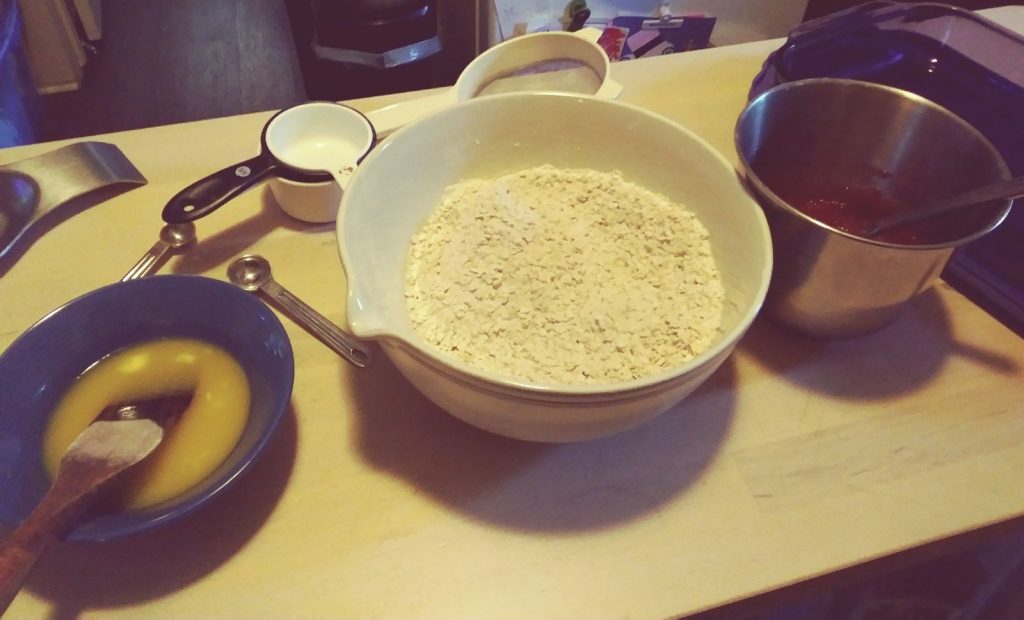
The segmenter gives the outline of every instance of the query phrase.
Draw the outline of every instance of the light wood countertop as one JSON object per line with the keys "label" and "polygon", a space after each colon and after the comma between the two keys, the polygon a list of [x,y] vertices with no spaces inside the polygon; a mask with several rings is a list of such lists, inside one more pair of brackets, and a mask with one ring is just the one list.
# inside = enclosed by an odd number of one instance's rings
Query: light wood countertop
{"label": "light wood countertop", "polygon": [[[628,433],[573,446],[529,444],[493,436],[457,421],[422,398],[381,354],[372,370],[354,369],[286,318],[298,368],[290,413],[254,469],[200,513],[149,534],[104,544],[57,546],[42,559],[9,617],[338,618],[665,618],[696,612],[1024,515],[1024,341],[942,282],[919,297],[899,322],[873,336],[842,342],[806,341],[759,318],[734,354],[705,385],[670,412]],[[253,155],[269,112],[102,136],[120,147],[151,182],[74,216],[40,238],[0,280],[0,349],[53,308],[92,289],[116,281],[156,241],[163,203],[180,188],[214,170]],[[199,273],[224,280],[227,262],[243,252],[270,258],[279,282],[343,325],[345,285],[332,226],[305,226],[282,215],[266,187],[257,187],[198,223],[199,246],[170,262],[163,272]],[[735,162],[732,131],[751,81],[777,40],[616,64],[612,76],[625,86],[622,98],[682,122]],[[47,143],[0,151],[0,163],[17,160],[55,147]],[[988,14],[1024,31],[1024,7]],[[355,102],[367,110],[395,97]]]}

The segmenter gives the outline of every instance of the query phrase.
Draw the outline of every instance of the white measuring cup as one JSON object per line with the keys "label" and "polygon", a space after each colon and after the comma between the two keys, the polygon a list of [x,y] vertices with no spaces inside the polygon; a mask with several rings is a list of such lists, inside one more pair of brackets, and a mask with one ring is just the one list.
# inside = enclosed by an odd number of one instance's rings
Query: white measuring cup
{"label": "white measuring cup", "polygon": [[520,36],[504,42],[482,53],[465,68],[453,87],[439,93],[392,105],[367,113],[379,137],[384,136],[405,125],[438,110],[475,97],[514,91],[552,91],[569,92],[613,99],[621,93],[622,86],[609,78],[610,62],[606,53],[596,42],[600,32],[592,27],[575,32],[544,32]]}
{"label": "white measuring cup", "polygon": [[310,222],[328,222],[335,218],[343,190],[356,166],[377,141],[374,128],[364,115],[349,106],[331,102],[310,102],[288,108],[274,115],[262,128],[260,153],[256,157],[234,164],[195,182],[176,194],[165,206],[162,214],[165,222],[178,224],[199,219],[219,208],[238,195],[269,176],[271,190],[282,209],[291,216]]}

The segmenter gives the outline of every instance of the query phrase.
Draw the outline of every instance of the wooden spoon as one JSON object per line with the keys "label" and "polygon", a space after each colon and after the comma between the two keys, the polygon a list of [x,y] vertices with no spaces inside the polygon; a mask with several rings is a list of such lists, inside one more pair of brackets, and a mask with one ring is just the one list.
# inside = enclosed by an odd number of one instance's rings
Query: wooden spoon
{"label": "wooden spoon", "polygon": [[[110,407],[100,414],[100,420],[91,424],[72,442],[60,463],[56,477],[47,493],[26,519],[0,545],[0,616],[4,613],[18,592],[35,562],[49,544],[64,537],[76,524],[78,520],[97,498],[97,492],[123,472],[149,455],[161,443],[169,417],[181,414],[190,399],[177,395],[154,399],[134,405]],[[130,409],[139,419],[124,419],[126,409]]]}

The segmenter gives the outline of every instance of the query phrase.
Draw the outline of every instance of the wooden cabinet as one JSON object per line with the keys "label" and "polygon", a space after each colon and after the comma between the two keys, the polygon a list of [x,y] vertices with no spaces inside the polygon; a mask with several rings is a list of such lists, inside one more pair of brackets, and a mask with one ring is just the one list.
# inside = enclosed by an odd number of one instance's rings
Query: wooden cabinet
{"label": "wooden cabinet", "polygon": [[101,36],[100,19],[100,0],[33,0],[18,0],[24,23],[24,48],[38,93],[47,94],[77,89],[81,83],[83,71],[87,58],[76,22],[81,24],[85,36],[90,39],[97,39]]}
{"label": "wooden cabinet", "polygon": [[89,40],[94,41],[100,39],[102,35],[101,0],[74,0],[74,8],[77,13],[85,35]]}

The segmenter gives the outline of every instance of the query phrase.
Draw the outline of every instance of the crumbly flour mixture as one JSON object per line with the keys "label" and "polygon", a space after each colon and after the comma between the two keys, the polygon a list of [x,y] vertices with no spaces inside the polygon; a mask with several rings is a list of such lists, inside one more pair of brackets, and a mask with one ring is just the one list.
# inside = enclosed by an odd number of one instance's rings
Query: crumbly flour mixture
{"label": "crumbly flour mixture", "polygon": [[558,169],[547,165],[488,180],[467,180],[446,188],[442,201],[413,239],[407,259],[405,295],[414,329],[430,343],[472,366],[536,384],[579,384],[637,379],[680,364],[708,349],[720,326],[724,294],[721,279],[712,257],[707,231],[692,212],[660,195],[624,180],[620,173]]}

